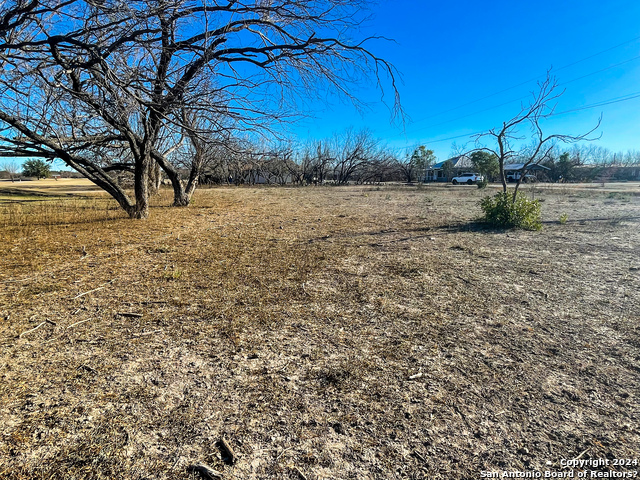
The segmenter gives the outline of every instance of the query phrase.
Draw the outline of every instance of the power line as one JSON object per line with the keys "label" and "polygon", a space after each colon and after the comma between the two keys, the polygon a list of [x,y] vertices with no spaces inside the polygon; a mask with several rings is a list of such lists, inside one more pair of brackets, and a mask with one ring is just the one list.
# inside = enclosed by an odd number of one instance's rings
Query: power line
{"label": "power line", "polygon": [[[595,108],[612,104],[619,103],[635,99],[640,97],[640,92],[635,92],[619,97],[617,97],[592,104],[548,115],[550,117],[558,116],[578,111]],[[434,140],[428,140],[420,143],[430,145],[430,144],[453,140],[465,137],[469,137],[488,132],[486,131],[481,131],[472,133],[454,136],[442,139]]]}
{"label": "power line", "polygon": [[[445,111],[437,113],[425,118],[421,121],[438,116],[442,114],[447,113],[481,101],[530,83],[543,77],[544,76],[539,75],[535,77],[507,88],[461,105]],[[579,60],[555,69],[555,71],[560,71],[600,55],[616,49],[640,39],[640,36],[638,36],[619,44],[581,59]]]}
{"label": "power line", "polygon": [[[421,128],[419,131],[423,131],[428,129],[433,128],[450,123],[482,113],[513,103],[526,99],[527,95],[519,98],[496,105],[451,119]],[[632,57],[632,58],[598,70],[567,81],[557,85],[559,86],[563,86],[568,84],[602,72],[622,65],[640,59],[640,55]]]}
{"label": "power line", "polygon": [[617,103],[619,103],[635,99],[640,97],[640,92],[636,92],[624,96],[611,99],[585,106],[579,107],[561,112],[551,114],[550,116],[557,116],[578,111],[590,109]]}
{"label": "power line", "polygon": [[418,146],[422,144],[426,144],[430,145],[434,143],[438,143],[446,141],[454,140],[460,138],[469,137],[481,134],[486,132],[484,131],[479,131],[481,132],[477,132],[460,135],[450,137],[442,139],[434,140],[428,140],[415,145]]}
{"label": "power line", "polygon": [[640,58],[640,54],[639,56],[632,57],[632,58],[604,68],[584,75],[562,83],[558,86],[566,85],[573,82],[580,80],[601,72],[629,63],[636,60]]}
{"label": "power line", "polygon": [[[414,122],[416,124],[427,120],[459,109],[471,105],[514,89],[544,77],[540,75],[512,86],[469,102],[428,116]],[[631,39],[576,61],[555,69],[556,72],[563,70],[593,58],[639,40],[640,35]],[[639,56],[622,62],[571,80],[563,83],[564,85],[601,72],[632,61],[640,58]],[[441,125],[437,124],[426,128],[430,128]],[[487,110],[482,110],[480,113]],[[501,106],[506,104],[501,104]]]}

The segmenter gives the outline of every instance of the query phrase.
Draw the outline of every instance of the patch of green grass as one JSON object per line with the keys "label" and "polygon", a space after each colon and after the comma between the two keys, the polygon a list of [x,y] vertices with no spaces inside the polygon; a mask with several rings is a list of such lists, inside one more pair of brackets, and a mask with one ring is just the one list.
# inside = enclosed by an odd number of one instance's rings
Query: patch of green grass
{"label": "patch of green grass", "polygon": [[632,197],[629,193],[621,192],[610,192],[607,197],[607,198],[612,199],[628,202],[630,201]]}

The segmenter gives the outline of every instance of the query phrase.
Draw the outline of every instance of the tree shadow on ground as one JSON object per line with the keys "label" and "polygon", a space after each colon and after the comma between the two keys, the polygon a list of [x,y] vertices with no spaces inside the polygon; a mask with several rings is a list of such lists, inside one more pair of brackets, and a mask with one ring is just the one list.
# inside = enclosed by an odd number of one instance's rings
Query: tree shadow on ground
{"label": "tree shadow on ground", "polygon": [[[337,239],[351,239],[367,237],[380,237],[392,234],[406,234],[398,238],[388,240],[384,243],[395,243],[432,237],[439,234],[466,233],[481,233],[493,235],[514,232],[520,230],[516,228],[503,228],[492,226],[480,220],[471,220],[424,227],[408,228],[389,228],[365,232],[343,232],[321,236],[307,240],[309,243],[327,241],[333,241]],[[558,220],[550,220],[542,221],[543,225],[563,225],[578,226],[591,224],[598,225],[618,225],[623,222],[635,222],[640,221],[640,216],[599,217],[597,218],[571,220],[564,223]],[[378,242],[371,242],[370,246],[379,246]]]}

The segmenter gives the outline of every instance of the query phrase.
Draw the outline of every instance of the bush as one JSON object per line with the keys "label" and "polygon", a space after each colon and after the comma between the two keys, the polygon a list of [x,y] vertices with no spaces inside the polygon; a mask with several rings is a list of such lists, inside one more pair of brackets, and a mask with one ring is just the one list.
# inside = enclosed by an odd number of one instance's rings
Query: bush
{"label": "bush", "polygon": [[484,176],[482,181],[478,181],[477,183],[477,187],[480,189],[483,189],[487,187],[489,182],[488,181],[486,176]]}
{"label": "bush", "polygon": [[492,197],[486,197],[479,202],[484,214],[483,220],[494,227],[507,228],[518,228],[528,230],[540,230],[542,227],[540,205],[538,200],[530,200],[522,193],[518,193],[514,202],[512,193],[508,192],[501,192]]}

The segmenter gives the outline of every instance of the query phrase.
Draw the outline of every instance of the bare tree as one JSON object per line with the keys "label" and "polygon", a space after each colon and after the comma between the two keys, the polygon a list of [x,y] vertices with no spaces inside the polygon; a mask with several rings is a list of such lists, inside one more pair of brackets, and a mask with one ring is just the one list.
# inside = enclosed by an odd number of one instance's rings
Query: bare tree
{"label": "bare tree", "polygon": [[367,130],[356,132],[350,129],[340,135],[336,135],[331,141],[332,149],[332,162],[334,181],[338,184],[344,184],[349,182],[357,171],[363,168],[367,163],[375,158],[379,151],[379,147],[378,143]]}
{"label": "bare tree", "polygon": [[[189,202],[198,184],[200,178],[204,171],[225,166],[225,157],[231,155],[233,148],[238,149],[238,143],[229,136],[230,129],[224,126],[224,118],[210,118],[196,110],[188,110],[184,108],[182,114],[183,134],[179,142],[172,147],[175,153],[167,151],[164,156],[170,160],[172,165],[188,173],[187,180],[184,190],[184,197],[185,203]],[[188,138],[187,146],[182,148],[183,140]],[[217,173],[226,177],[223,172]]]}
{"label": "bare tree", "polygon": [[419,146],[409,156],[408,152],[403,160],[397,159],[396,164],[397,168],[408,184],[414,181],[417,177],[420,181],[424,181],[426,175],[426,171],[434,162],[436,158],[434,154],[433,150],[427,150],[425,146]]}
{"label": "bare tree", "polygon": [[260,149],[254,146],[254,157],[256,158],[252,164],[262,176],[266,182],[279,184],[290,183],[301,185],[315,183],[322,183],[326,180],[332,180],[338,184],[354,181],[359,184],[370,182],[381,182],[392,178],[397,174],[395,153],[383,147],[366,132],[355,133],[350,130],[341,135],[337,135],[329,140],[318,141],[296,146],[286,143]]}
{"label": "bare tree", "polygon": [[[479,146],[478,150],[487,151],[495,155],[499,163],[499,177],[503,186],[503,191],[507,193],[507,182],[504,169],[505,164],[509,161],[518,158],[523,165],[521,169],[521,174],[513,193],[513,202],[516,198],[517,192],[525,173],[530,166],[542,162],[558,142],[567,143],[572,143],[583,140],[594,140],[588,137],[600,127],[600,119],[595,127],[585,134],[579,135],[552,134],[548,135],[543,132],[543,121],[553,115],[556,101],[564,92],[558,90],[557,80],[548,73],[545,80],[538,84],[538,91],[534,93],[531,102],[527,105],[523,106],[518,114],[502,124],[501,128],[495,128],[486,133],[476,135],[476,143],[480,145],[483,139],[491,139],[494,143],[493,147]],[[521,131],[521,127],[528,127],[530,132],[528,136]],[[528,139],[524,147],[520,145]]]}
{"label": "bare tree", "polygon": [[412,183],[416,176],[417,167],[413,161],[412,162],[412,157],[407,154],[403,159],[397,159],[396,163],[396,167],[401,174],[404,180],[408,183]]}
{"label": "bare tree", "polygon": [[293,161],[294,153],[291,145],[283,144],[277,144],[266,152],[262,166],[262,170],[263,174],[269,183],[283,185],[296,182],[297,178],[296,174],[297,164]]}
{"label": "bare tree", "polygon": [[331,170],[333,169],[334,155],[331,149],[330,142],[328,141],[318,141],[316,144],[316,154],[313,160],[312,175],[312,182],[315,184],[322,184],[329,179]]}
{"label": "bare tree", "polygon": [[354,179],[358,184],[369,183],[379,183],[391,180],[395,178],[397,174],[397,158],[393,152],[384,148],[380,148],[355,172]]}
{"label": "bare tree", "polygon": [[[320,95],[323,88],[339,92],[357,103],[349,88],[365,75],[388,75],[394,95],[394,107],[398,107],[393,68],[366,48],[368,39],[353,41],[346,33],[355,30],[363,19],[362,10],[367,3],[360,0],[278,0],[250,3],[173,0],[96,2],[75,0],[64,3],[48,14],[26,11],[35,17],[32,29],[19,29],[29,48],[14,38],[9,50],[18,53],[11,58],[12,68],[0,73],[0,118],[4,153],[60,159],[109,192],[134,219],[148,216],[148,202],[150,179],[161,168],[173,184],[175,205],[188,205],[190,198],[189,187],[194,185],[162,150],[163,139],[178,137],[191,128],[181,113],[186,109],[207,116],[226,116],[240,132],[274,132],[274,125],[296,114],[300,95]],[[110,173],[119,169],[133,171],[135,181],[134,202],[111,180]],[[107,157],[119,151],[119,162]]]}
{"label": "bare tree", "polygon": [[9,176],[12,182],[15,182],[15,178],[20,170],[18,163],[12,160],[7,160],[1,164],[1,168],[8,173]]}
{"label": "bare tree", "polygon": [[309,143],[298,148],[292,148],[291,162],[286,163],[288,168],[292,183],[299,185],[309,184],[312,182],[313,170],[313,162],[312,147]]}

